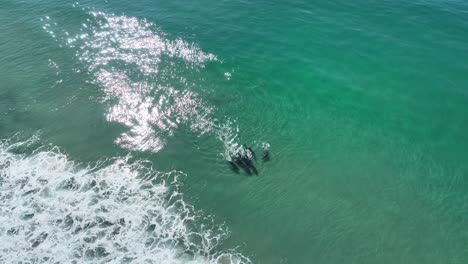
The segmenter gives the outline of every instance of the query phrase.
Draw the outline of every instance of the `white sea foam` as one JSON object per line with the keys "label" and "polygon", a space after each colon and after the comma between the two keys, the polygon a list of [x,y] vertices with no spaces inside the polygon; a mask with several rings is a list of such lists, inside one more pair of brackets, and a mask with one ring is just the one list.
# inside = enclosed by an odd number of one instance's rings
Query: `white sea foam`
{"label": "white sea foam", "polygon": [[13,153],[30,141],[12,144],[6,141],[1,141],[0,149],[0,263],[170,263],[250,263],[248,259],[239,254],[218,251],[221,243],[228,233],[221,227],[217,227],[205,218],[201,218],[193,208],[185,203],[180,192],[180,178],[185,176],[180,172],[161,173],[153,170],[143,161],[130,162],[128,158],[119,158],[98,163],[92,166],[85,166],[75,163],[55,148],[38,150],[29,155]]}
{"label": "white sea foam", "polygon": [[92,75],[92,82],[103,88],[103,102],[109,105],[106,117],[108,121],[120,123],[128,127],[128,131],[124,132],[114,141],[121,146],[132,150],[157,152],[164,148],[167,138],[173,135],[175,130],[182,125],[189,127],[199,135],[212,134],[226,146],[224,156],[228,157],[238,150],[237,130],[233,128],[233,122],[220,122],[213,117],[214,108],[202,100],[198,94],[189,89],[192,84],[188,79],[187,72],[196,73],[210,61],[219,61],[215,55],[203,52],[197,45],[189,43],[179,38],[171,40],[153,24],[141,19],[87,10],[89,17],[81,27],[80,32],[74,35],[58,33],[65,30],[52,27],[50,22],[45,22],[44,27],[54,38],[61,37],[58,41],[75,50],[77,58],[84,63],[86,70]]}

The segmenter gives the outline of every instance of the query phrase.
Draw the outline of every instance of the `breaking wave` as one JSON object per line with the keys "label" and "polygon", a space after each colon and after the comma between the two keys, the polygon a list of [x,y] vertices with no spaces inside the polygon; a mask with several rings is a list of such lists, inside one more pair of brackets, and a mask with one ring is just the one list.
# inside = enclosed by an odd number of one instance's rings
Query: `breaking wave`
{"label": "breaking wave", "polygon": [[131,161],[130,157],[108,160],[85,166],[74,162],[56,148],[39,148],[26,155],[22,150],[34,141],[14,143],[5,140],[0,142],[0,233],[0,263],[22,262],[29,263],[105,263],[110,262],[131,263],[250,263],[249,259],[232,251],[221,251],[221,244],[228,234],[225,228],[213,224],[209,218],[204,218],[189,205],[184,202],[180,188],[180,178],[184,177],[183,173],[176,171],[165,173],[155,171],[146,161]]}

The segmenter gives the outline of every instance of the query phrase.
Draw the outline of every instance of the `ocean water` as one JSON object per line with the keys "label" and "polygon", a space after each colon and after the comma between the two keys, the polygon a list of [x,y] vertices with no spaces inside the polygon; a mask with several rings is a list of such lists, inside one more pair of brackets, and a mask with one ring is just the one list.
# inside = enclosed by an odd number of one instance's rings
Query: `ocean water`
{"label": "ocean water", "polygon": [[[0,263],[391,263],[468,263],[468,44],[468,4],[463,1],[214,1],[124,1],[0,0]],[[255,151],[254,170],[232,170],[228,162],[245,144]],[[269,150],[270,160],[262,160],[264,149]]]}

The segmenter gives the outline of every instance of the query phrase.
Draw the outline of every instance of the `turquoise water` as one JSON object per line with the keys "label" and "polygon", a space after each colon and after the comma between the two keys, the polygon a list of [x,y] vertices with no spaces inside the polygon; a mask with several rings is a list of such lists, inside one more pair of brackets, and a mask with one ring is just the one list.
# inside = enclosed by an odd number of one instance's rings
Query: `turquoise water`
{"label": "turquoise water", "polygon": [[[0,262],[10,263],[20,256],[26,261],[49,262],[85,261],[98,262],[209,263],[464,263],[468,262],[468,135],[468,5],[462,1],[315,1],[137,1],[129,3],[82,1],[1,1],[0,8],[0,135],[4,140],[0,146],[1,194]],[[256,150],[258,175],[235,174],[225,161],[243,143]],[[263,145],[268,144],[271,160],[266,162],[260,159]],[[76,182],[76,188],[65,183]]]}

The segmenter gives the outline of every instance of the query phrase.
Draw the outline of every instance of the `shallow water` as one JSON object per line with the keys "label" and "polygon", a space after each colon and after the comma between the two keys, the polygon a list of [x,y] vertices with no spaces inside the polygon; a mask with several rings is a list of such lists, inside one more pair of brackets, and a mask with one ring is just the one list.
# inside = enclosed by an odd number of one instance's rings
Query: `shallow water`
{"label": "shallow water", "polygon": [[[7,1],[0,2],[0,137],[10,139],[1,145],[1,183],[2,223],[20,223],[26,231],[12,236],[6,228],[0,229],[5,263],[22,251],[26,260],[38,252],[46,263],[52,255],[59,261],[74,253],[53,245],[67,242],[83,254],[74,256],[78,262],[120,261],[124,255],[105,239],[87,244],[80,241],[86,234],[71,235],[61,227],[51,224],[36,230],[33,223],[65,218],[70,211],[95,212],[89,201],[95,197],[87,191],[59,192],[51,182],[62,182],[74,176],[82,186],[91,178],[106,182],[111,194],[129,184],[134,203],[125,206],[135,214],[120,211],[104,214],[115,227],[114,215],[144,219],[166,219],[170,226],[144,233],[150,222],[131,227],[121,234],[121,242],[157,236],[148,248],[137,244],[127,249],[138,263],[144,257],[160,263],[251,261],[255,263],[465,263],[468,259],[467,198],[468,150],[468,63],[468,7],[463,1],[396,1],[383,3],[376,1],[339,2],[277,1],[139,1],[135,3],[43,1]],[[243,143],[256,150],[258,176],[232,172],[225,159],[237,151]],[[36,188],[51,190],[45,201],[37,191],[27,199],[17,181],[27,178],[41,185],[41,176],[52,180]],[[71,198],[59,213],[51,209],[41,210],[36,219],[23,219],[23,211],[10,214],[10,210],[34,210],[38,198],[43,209]],[[148,197],[145,190],[140,190],[142,172],[151,168],[154,193],[168,186],[157,198]],[[170,196],[183,193],[178,199],[191,208],[188,216],[180,211],[165,213],[171,205]],[[207,243],[190,236],[193,232],[223,238]],[[261,158],[263,144],[269,144],[271,160],[264,162]],[[160,181],[172,175],[179,175],[176,188]],[[107,206],[122,206],[116,197],[100,201]],[[110,173],[114,160],[120,160],[125,165]],[[14,209],[10,199],[17,201],[30,201]],[[16,142],[31,142],[27,147],[13,147]],[[48,234],[40,244],[33,245],[44,232]],[[101,232],[110,233],[112,227],[103,227]],[[94,169],[86,168],[100,162],[105,162]],[[161,206],[159,212],[153,212],[152,206]]]}

